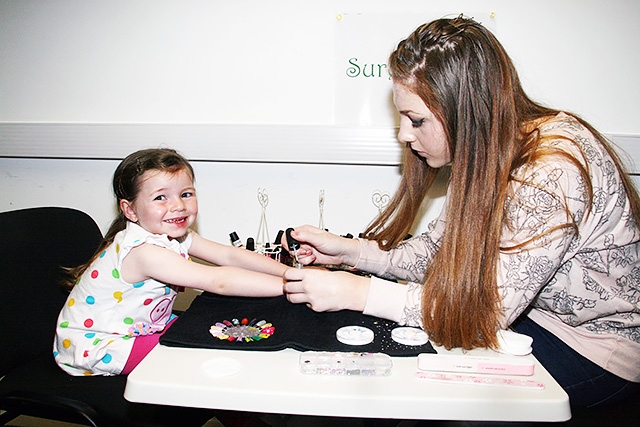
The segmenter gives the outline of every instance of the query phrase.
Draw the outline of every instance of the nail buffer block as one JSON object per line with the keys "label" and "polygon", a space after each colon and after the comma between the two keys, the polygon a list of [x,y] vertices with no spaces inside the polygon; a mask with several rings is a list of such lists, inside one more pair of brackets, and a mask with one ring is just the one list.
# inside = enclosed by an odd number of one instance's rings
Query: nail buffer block
{"label": "nail buffer block", "polygon": [[418,369],[425,371],[432,371],[455,372],[527,376],[533,375],[534,371],[534,361],[528,358],[518,357],[484,357],[464,355],[428,354],[425,353],[418,356]]}

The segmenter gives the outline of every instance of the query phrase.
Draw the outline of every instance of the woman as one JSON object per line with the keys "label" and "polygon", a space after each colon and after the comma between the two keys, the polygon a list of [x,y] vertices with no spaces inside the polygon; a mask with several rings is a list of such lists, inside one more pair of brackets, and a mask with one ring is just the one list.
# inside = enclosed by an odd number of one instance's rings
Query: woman
{"label": "woman", "polygon": [[[394,101],[400,115],[399,140],[405,144],[402,180],[391,204],[365,231],[366,239],[345,239],[308,226],[298,227],[291,235],[303,244],[297,255],[303,264],[348,264],[375,276],[370,278],[315,269],[291,269],[285,273],[285,290],[291,303],[305,303],[317,311],[350,309],[425,328],[433,342],[448,348],[498,348],[497,330],[511,328],[534,338],[533,353],[568,393],[573,407],[590,406],[625,398],[640,388],[640,198],[614,150],[604,137],[580,117],[539,105],[525,95],[511,60],[494,35],[473,20],[459,17],[426,23],[398,45],[389,62],[394,85]],[[415,219],[420,206],[439,169],[450,167],[450,181],[444,210],[422,235],[403,241]],[[382,278],[409,281],[395,284]]]}

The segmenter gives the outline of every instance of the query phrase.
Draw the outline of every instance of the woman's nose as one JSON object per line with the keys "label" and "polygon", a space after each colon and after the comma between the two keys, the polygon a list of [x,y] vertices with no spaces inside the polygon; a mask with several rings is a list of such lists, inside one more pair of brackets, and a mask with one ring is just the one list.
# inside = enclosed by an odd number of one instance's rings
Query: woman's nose
{"label": "woman's nose", "polygon": [[397,138],[401,143],[405,143],[409,144],[415,141],[415,136],[412,131],[412,127],[410,125],[404,124],[401,121],[400,126],[398,132]]}

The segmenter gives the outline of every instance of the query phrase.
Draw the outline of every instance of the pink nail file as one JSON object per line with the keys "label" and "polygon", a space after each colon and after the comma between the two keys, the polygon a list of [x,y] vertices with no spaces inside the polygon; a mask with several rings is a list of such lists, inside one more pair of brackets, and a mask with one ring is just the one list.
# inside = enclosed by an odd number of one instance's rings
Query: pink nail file
{"label": "pink nail file", "polygon": [[416,372],[416,377],[421,379],[438,382],[455,383],[475,385],[511,387],[521,388],[544,389],[545,385],[538,381],[526,379],[516,379],[496,377],[489,377],[458,374],[436,373],[420,372]]}

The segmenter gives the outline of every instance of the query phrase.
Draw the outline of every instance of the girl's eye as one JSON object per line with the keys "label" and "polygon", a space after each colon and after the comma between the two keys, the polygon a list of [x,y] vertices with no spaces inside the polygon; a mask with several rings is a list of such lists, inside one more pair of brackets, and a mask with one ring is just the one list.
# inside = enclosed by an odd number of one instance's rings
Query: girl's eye
{"label": "girl's eye", "polygon": [[182,197],[185,198],[192,197],[193,195],[193,193],[191,192],[184,192],[183,194],[182,192]]}
{"label": "girl's eye", "polygon": [[154,200],[165,200],[165,196],[161,195],[160,195],[156,197],[155,196]]}
{"label": "girl's eye", "polygon": [[418,128],[423,125],[424,121],[424,119],[415,120],[411,119],[412,127],[417,128]]}

